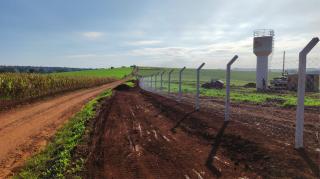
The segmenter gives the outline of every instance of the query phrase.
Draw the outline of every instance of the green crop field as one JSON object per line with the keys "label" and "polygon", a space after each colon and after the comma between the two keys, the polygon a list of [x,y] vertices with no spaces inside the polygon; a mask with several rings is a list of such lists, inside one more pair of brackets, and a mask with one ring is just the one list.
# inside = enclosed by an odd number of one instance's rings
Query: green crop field
{"label": "green crop field", "polygon": [[75,90],[84,88],[88,88],[108,83],[124,77],[132,73],[133,68],[116,68],[112,69],[102,69],[81,71],[69,72],[56,73],[48,74],[26,73],[0,73],[0,101],[15,101],[31,99],[39,97],[52,95],[57,93]]}
{"label": "green crop field", "polygon": [[[278,101],[278,106],[295,106],[297,98],[296,96],[296,92],[292,91],[286,91],[285,93],[269,92],[258,92],[253,88],[246,88],[242,86],[250,82],[255,82],[255,71],[231,71],[231,92],[230,94],[231,100],[238,102],[246,102],[256,104],[260,104],[267,103],[271,101]],[[195,94],[196,90],[196,69],[186,69],[183,73],[183,80],[182,89],[183,93]],[[225,70],[215,69],[202,69],[200,75],[200,83],[202,84],[208,82],[212,79],[225,81]],[[218,99],[224,99],[225,95],[225,89],[210,89],[200,88],[200,95],[205,96],[212,97]],[[307,91],[305,99],[305,106],[320,106],[320,93],[308,92]],[[161,69],[159,68],[139,68],[139,74],[143,76],[148,76],[152,74],[160,72],[165,70],[166,72],[172,70],[168,68]],[[171,92],[175,93],[178,92],[178,85],[179,69],[174,69],[172,76]],[[163,74],[163,90],[166,91],[168,90],[168,73]],[[269,72],[269,79],[275,77],[282,75],[277,72]],[[158,79],[157,87],[160,88],[160,76],[159,74]]]}
{"label": "green crop field", "polygon": [[99,77],[104,77],[119,78],[117,79],[122,78],[128,75],[132,72],[133,68],[127,67],[122,67],[124,68],[105,69],[87,70],[70,72],[54,73],[58,75],[69,76],[82,76]]}

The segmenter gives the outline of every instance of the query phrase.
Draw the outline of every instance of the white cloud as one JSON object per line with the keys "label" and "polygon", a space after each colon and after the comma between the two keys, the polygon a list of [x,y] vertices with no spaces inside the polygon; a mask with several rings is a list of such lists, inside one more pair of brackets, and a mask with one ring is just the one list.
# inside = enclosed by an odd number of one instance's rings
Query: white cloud
{"label": "white cloud", "polygon": [[130,54],[134,56],[144,56],[154,58],[168,58],[172,59],[181,58],[186,58],[194,61],[201,59],[207,59],[218,58],[222,56],[229,56],[241,52],[245,51],[252,55],[252,38],[248,38],[240,41],[234,42],[217,43],[208,45],[198,46],[187,47],[179,46],[159,47],[151,48],[144,48],[132,50]]}
{"label": "white cloud", "polygon": [[128,42],[125,44],[129,45],[136,46],[141,46],[152,45],[161,44],[162,42],[163,41],[155,40],[143,40],[139,41],[134,41]]}
{"label": "white cloud", "polygon": [[101,38],[101,37],[105,35],[103,32],[98,32],[93,31],[89,32],[83,32],[82,35],[87,38],[92,40]]}
{"label": "white cloud", "polygon": [[68,55],[64,56],[64,57],[72,59],[95,59],[99,58],[112,57],[117,56],[113,54],[74,54],[72,55]]}

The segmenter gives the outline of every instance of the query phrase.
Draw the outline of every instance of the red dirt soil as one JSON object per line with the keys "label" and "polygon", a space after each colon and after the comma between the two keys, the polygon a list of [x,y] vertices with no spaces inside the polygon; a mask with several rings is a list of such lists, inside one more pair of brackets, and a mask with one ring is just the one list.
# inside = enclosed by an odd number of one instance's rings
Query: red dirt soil
{"label": "red dirt soil", "polygon": [[[252,123],[245,122],[251,119],[259,120],[254,117],[259,111],[242,112],[241,115],[232,116],[233,120],[227,123],[223,122],[223,110],[217,109],[194,111],[193,104],[179,103],[171,99],[143,91],[137,88],[126,90],[117,90],[112,98],[104,102],[102,109],[97,117],[89,149],[89,156],[86,166],[85,178],[191,178],[235,178],[239,177],[246,178],[273,178],[282,177],[315,178],[319,177],[319,162],[317,153],[313,150],[302,150],[296,151],[287,139],[280,134],[273,133],[271,137],[266,135],[264,128],[259,128]],[[267,120],[260,120],[262,127]]]}
{"label": "red dirt soil", "polygon": [[29,105],[26,105],[6,111],[0,113],[0,170],[0,178],[5,178],[12,175],[16,168],[19,168],[24,162],[26,158],[39,151],[55,133],[57,129],[73,115],[81,109],[83,105],[108,88],[113,88],[124,82],[126,80],[121,80],[98,87],[71,92],[67,93],[41,101],[36,102]]}

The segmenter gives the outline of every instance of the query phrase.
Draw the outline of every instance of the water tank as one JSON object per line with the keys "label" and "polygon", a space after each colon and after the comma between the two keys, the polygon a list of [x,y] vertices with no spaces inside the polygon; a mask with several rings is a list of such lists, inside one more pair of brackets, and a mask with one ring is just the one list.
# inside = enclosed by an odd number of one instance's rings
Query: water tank
{"label": "water tank", "polygon": [[254,54],[257,56],[256,73],[256,86],[257,90],[264,90],[267,88],[268,84],[268,56],[272,53],[273,47],[273,43],[274,31],[269,29],[260,29],[254,31],[253,50]]}

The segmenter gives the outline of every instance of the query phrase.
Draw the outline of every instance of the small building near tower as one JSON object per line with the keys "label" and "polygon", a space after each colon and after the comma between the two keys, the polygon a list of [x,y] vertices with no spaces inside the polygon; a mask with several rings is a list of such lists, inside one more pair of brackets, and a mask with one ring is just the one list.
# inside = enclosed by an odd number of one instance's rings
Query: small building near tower
{"label": "small building near tower", "polygon": [[[307,72],[306,75],[306,83],[305,90],[309,92],[318,92],[320,89],[319,84],[320,86],[320,72]],[[292,74],[288,74],[288,90],[297,91],[298,87],[298,74],[296,73],[290,73]]]}

